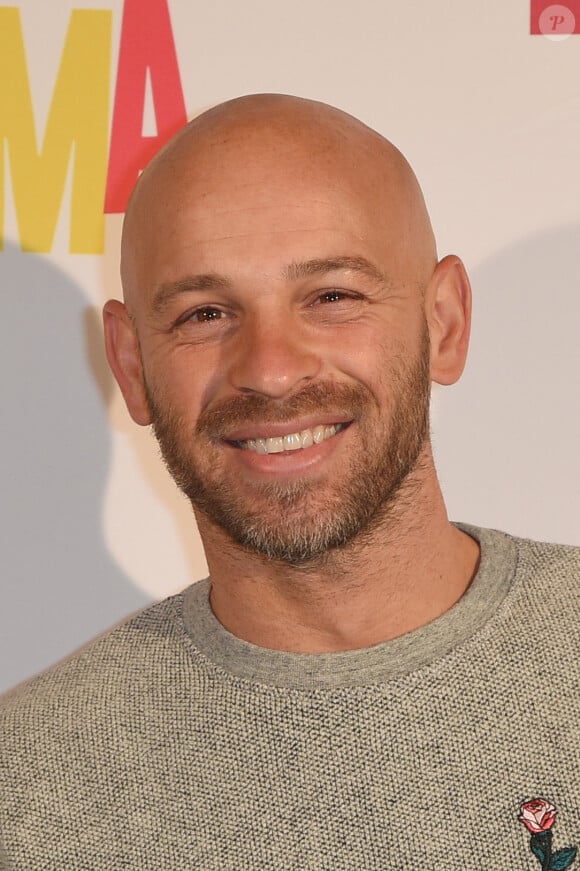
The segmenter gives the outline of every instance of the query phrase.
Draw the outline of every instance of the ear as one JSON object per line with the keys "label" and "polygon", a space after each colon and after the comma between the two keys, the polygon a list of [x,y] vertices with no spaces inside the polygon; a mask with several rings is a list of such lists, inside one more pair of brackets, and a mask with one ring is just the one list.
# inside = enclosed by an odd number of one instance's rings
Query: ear
{"label": "ear", "polygon": [[131,318],[124,304],[117,300],[109,300],[105,305],[103,311],[103,319],[107,359],[123,395],[130,415],[136,423],[145,426],[151,423],[151,418],[145,390],[141,357],[137,335]]}
{"label": "ear", "polygon": [[446,385],[456,383],[464,369],[468,349],[471,319],[471,287],[463,264],[459,258],[450,254],[437,264],[425,294],[425,306],[431,346],[431,379],[439,384]]}

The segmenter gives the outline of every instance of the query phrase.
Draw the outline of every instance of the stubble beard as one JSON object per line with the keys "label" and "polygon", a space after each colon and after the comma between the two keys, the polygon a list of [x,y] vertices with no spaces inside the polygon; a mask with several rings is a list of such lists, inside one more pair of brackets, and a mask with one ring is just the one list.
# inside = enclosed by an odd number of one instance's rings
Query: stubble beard
{"label": "stubble beard", "polygon": [[[260,395],[236,396],[201,413],[192,434],[178,413],[160,398],[160,392],[148,386],[147,392],[153,427],[165,463],[176,484],[190,501],[195,511],[203,514],[210,524],[222,530],[235,544],[270,559],[296,567],[317,566],[329,556],[367,538],[378,527],[386,527],[396,519],[398,508],[412,497],[416,482],[413,478],[429,433],[430,380],[429,375],[429,337],[425,328],[419,355],[412,363],[401,363],[389,373],[390,398],[388,420],[375,413],[380,410],[372,393],[362,384],[347,385],[329,381],[312,384],[285,400],[275,401]],[[251,485],[230,479],[220,464],[220,439],[242,423],[281,423],[314,412],[337,414],[337,419],[352,418],[357,426],[359,442],[353,447],[346,470],[332,480],[314,475],[274,482],[257,481]],[[369,431],[374,412],[381,425],[381,433]]]}

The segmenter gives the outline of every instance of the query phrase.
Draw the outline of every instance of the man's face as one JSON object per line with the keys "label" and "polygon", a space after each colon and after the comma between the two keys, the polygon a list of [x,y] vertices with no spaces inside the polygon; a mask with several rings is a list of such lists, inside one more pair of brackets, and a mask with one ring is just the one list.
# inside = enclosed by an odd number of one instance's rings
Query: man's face
{"label": "man's face", "polygon": [[273,558],[299,565],[319,557],[329,549],[343,546],[387,517],[404,490],[428,437],[429,345],[419,289],[406,268],[406,251],[370,193],[360,193],[347,177],[343,183],[312,173],[275,172],[257,163],[241,177],[200,171],[183,181],[165,221],[156,218],[154,244],[142,245],[138,281],[149,290],[136,316],[151,417],[169,471],[197,509],[238,543]]}

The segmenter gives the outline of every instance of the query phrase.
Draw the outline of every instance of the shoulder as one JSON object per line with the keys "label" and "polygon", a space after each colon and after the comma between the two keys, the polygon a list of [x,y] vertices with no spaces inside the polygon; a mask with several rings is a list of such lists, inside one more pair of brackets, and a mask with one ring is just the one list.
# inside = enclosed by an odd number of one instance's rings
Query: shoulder
{"label": "shoulder", "polygon": [[0,830],[3,818],[28,813],[25,808],[41,808],[41,815],[51,812],[47,803],[56,791],[65,792],[70,806],[83,794],[90,801],[91,784],[99,771],[113,771],[121,781],[125,771],[138,768],[152,738],[150,723],[160,724],[157,736],[170,727],[169,714],[178,705],[185,707],[194,695],[199,681],[197,667],[191,665],[195,652],[183,627],[182,612],[183,593],[149,607],[111,630],[56,666],[11,690],[0,699]]}
{"label": "shoulder", "polygon": [[566,663],[577,659],[580,646],[580,547],[532,540],[511,535],[499,531],[461,525],[462,529],[480,541],[483,561],[493,565],[506,576],[505,595],[490,624],[489,630],[495,639],[501,638],[516,658],[537,656],[541,651],[552,658],[552,662]]}
{"label": "shoulder", "polygon": [[476,604],[479,609],[489,609],[489,601],[495,599],[496,603],[486,624],[489,637],[495,639],[502,638],[510,648],[526,651],[535,644],[540,649],[554,648],[554,654],[560,660],[565,654],[577,658],[580,641],[580,547],[537,541],[511,535],[504,532],[462,524],[456,525],[479,542],[481,551],[480,566],[471,587],[477,591]]}
{"label": "shoulder", "polygon": [[482,552],[490,561],[497,562],[499,553],[500,568],[507,569],[512,564],[519,584],[541,587],[542,581],[547,581],[546,592],[563,593],[577,598],[580,590],[580,547],[535,540],[516,536],[499,530],[487,529],[466,524],[456,524],[464,531],[471,535],[481,544]]}
{"label": "shoulder", "polygon": [[521,585],[531,593],[543,599],[559,599],[570,602],[578,602],[580,598],[580,547],[513,537],[517,550],[518,572]]}
{"label": "shoulder", "polygon": [[163,667],[179,667],[179,659],[187,657],[181,625],[182,593],[147,608],[97,638],[63,661],[6,693],[0,699],[0,777],[2,757],[24,753],[32,735],[38,743],[44,741],[49,745],[56,740],[64,740],[79,730],[79,724],[89,719],[106,719],[120,705],[139,698],[151,683],[156,671]]}
{"label": "shoulder", "polygon": [[115,790],[122,791],[137,778],[151,750],[173,727],[172,714],[177,703],[185,709],[199,682],[197,668],[191,664],[196,653],[183,628],[182,610],[183,593],[150,607],[123,622],[58,665],[11,690],[0,699],[0,831],[34,831],[40,844],[44,835],[54,837],[54,832],[47,829],[57,806],[66,818],[93,819],[97,792],[111,802]]}

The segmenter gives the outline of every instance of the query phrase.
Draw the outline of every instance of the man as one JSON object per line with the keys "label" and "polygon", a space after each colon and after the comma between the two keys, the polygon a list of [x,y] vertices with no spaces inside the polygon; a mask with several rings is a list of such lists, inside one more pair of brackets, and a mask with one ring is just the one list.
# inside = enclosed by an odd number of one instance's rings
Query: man
{"label": "man", "polygon": [[470,289],[463,265],[454,255],[437,262],[433,236],[418,182],[401,154],[379,135],[337,109],[291,97],[264,95],[235,100],[203,114],[178,135],[141,176],[127,212],[122,249],[124,304],[110,300],[104,311],[107,355],[134,421],[154,427],[167,467],[194,507],[212,579],[146,610],[55,669],[13,692],[3,703],[0,818],[7,866],[17,869],[330,869],[565,868],[573,863],[580,834],[580,750],[577,653],[579,554],[575,549],[518,541],[505,534],[449,524],[434,467],[428,432],[430,383],[453,384],[464,366],[470,318]]}

